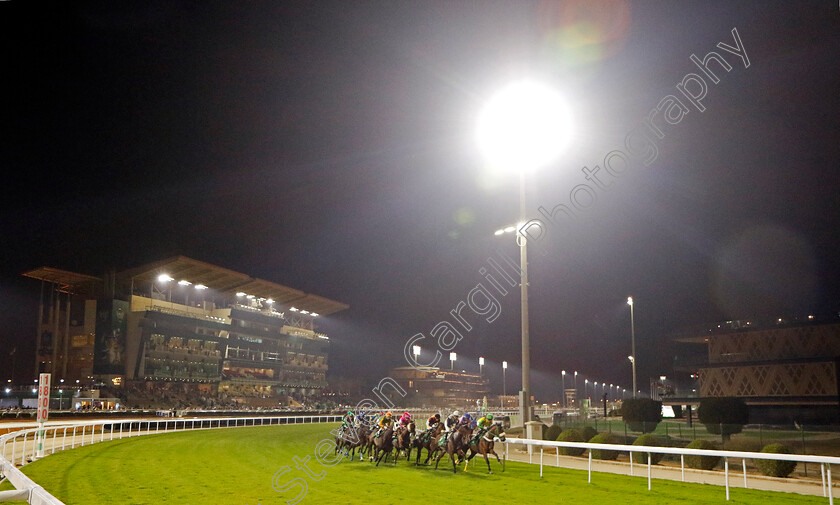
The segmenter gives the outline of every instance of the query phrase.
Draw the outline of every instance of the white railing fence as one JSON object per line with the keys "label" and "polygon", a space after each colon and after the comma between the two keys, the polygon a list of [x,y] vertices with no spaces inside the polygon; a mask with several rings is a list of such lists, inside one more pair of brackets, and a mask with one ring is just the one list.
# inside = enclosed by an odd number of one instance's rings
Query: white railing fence
{"label": "white railing fence", "polygon": [[567,442],[511,438],[507,438],[504,443],[506,460],[510,445],[525,445],[529,456],[529,463],[533,463],[534,448],[539,448],[540,477],[543,475],[543,458],[545,448],[553,448],[559,461],[560,447],[588,449],[588,482],[592,481],[592,449],[630,453],[630,474],[633,475],[633,453],[647,454],[647,469],[648,491],[652,487],[652,471],[651,454],[668,454],[680,456],[681,481],[685,482],[685,456],[710,456],[723,458],[724,464],[724,474],[726,501],[730,500],[729,469],[729,460],[742,462],[744,488],[747,488],[747,478],[746,461],[755,459],[816,463],[820,465],[821,471],[823,496],[829,498],[829,504],[833,505],[831,464],[840,464],[840,457],[793,454],[784,454],[753,452],[696,449],[634,445]]}
{"label": "white railing fence", "polygon": [[0,491],[0,501],[24,500],[31,505],[62,505],[64,504],[24,474],[18,467],[55,452],[109,440],[177,431],[288,424],[333,423],[342,420],[340,415],[308,415],[302,416],[246,417],[229,418],[137,419],[91,421],[79,423],[23,429],[0,436],[0,472],[16,489],[9,491]]}
{"label": "white railing fence", "polygon": [[[289,424],[332,423],[341,421],[341,415],[306,415],[300,416],[193,418],[134,419],[95,421],[24,429],[0,436],[0,473],[14,486],[15,490],[0,492],[0,502],[10,500],[24,500],[31,505],[63,505],[63,503],[21,472],[18,467],[55,452],[109,440],[177,431]],[[747,487],[746,461],[759,459],[814,463],[820,464],[823,494],[833,504],[831,465],[840,464],[840,457],[694,449],[666,447],[548,441],[516,438],[507,438],[503,444],[507,460],[510,445],[526,446],[531,464],[535,449],[539,449],[540,476],[543,474],[543,457],[546,448],[554,450],[559,460],[560,448],[580,448],[588,450],[588,482],[592,481],[592,449],[597,449],[630,453],[630,473],[633,474],[633,453],[647,454],[647,469],[648,489],[651,490],[651,453],[679,455],[682,480],[685,481],[685,456],[710,456],[723,458],[724,464],[726,500],[730,499],[729,460],[742,462],[744,487]]]}

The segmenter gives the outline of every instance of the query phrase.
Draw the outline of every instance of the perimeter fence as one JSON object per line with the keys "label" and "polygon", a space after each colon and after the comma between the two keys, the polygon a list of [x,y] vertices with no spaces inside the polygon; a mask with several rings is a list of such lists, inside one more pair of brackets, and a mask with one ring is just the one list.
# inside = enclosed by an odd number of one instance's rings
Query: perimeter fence
{"label": "perimeter fence", "polygon": [[0,492],[0,501],[22,500],[32,505],[65,505],[61,501],[24,474],[19,468],[35,460],[66,449],[71,449],[109,440],[170,432],[254,426],[319,423],[333,423],[341,421],[340,415],[310,415],[302,416],[245,417],[227,418],[182,418],[104,420],[21,429],[0,436],[0,474],[12,484],[14,490]]}
{"label": "perimeter fence", "polygon": [[[183,431],[273,425],[340,422],[342,415],[305,415],[301,416],[261,416],[247,417],[128,419],[92,421],[22,429],[0,436],[0,472],[16,489],[9,491],[0,491],[0,502],[10,500],[22,500],[32,505],[64,505],[61,501],[24,474],[19,467],[56,452],[110,440],[178,431]],[[730,493],[731,462],[742,469],[744,488],[748,487],[747,461],[769,460],[811,464],[815,474],[818,467],[823,496],[833,505],[832,465],[840,465],[840,457],[796,454],[778,454],[761,452],[632,445],[625,443],[612,444],[508,438],[503,444],[505,460],[512,456],[516,447],[525,448],[523,460],[539,466],[542,477],[545,451],[553,451],[559,467],[561,450],[576,449],[582,454],[587,451],[589,456],[577,460],[586,462],[589,483],[594,471],[601,471],[596,460],[593,470],[593,454],[614,453],[625,453],[629,455],[630,475],[634,475],[634,455],[642,455],[646,463],[635,463],[636,467],[646,468],[649,490],[652,482],[654,455],[678,458],[680,477],[673,480],[686,480],[686,458],[713,457],[723,461],[723,485],[728,501]],[[600,424],[600,428],[609,432],[619,424]]]}

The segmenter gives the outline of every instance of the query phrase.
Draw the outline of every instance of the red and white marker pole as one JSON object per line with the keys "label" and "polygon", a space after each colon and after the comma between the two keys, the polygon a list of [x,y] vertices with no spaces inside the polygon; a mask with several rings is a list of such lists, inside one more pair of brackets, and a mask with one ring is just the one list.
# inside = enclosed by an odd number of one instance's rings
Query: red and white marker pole
{"label": "red and white marker pole", "polygon": [[48,418],[49,412],[49,407],[51,383],[51,374],[47,373],[43,373],[39,375],[38,399],[37,420],[39,427],[37,442],[37,447],[36,458],[40,458],[44,456],[44,441],[45,437],[44,426]]}

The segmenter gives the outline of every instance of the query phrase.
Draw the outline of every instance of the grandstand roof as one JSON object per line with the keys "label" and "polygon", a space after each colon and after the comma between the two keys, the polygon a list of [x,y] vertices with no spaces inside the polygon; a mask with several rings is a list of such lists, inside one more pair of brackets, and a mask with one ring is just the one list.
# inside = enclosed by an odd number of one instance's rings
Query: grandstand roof
{"label": "grandstand roof", "polygon": [[58,291],[81,295],[92,294],[100,289],[103,281],[101,278],[84,274],[76,273],[51,267],[42,267],[23,273],[24,276],[59,285]]}
{"label": "grandstand roof", "polygon": [[[316,295],[307,293],[293,288],[183,256],[175,256],[115,273],[118,279],[130,279],[136,282],[154,282],[160,274],[166,274],[177,281],[185,280],[194,284],[202,284],[215,291],[232,297],[241,292],[261,298],[271,298],[278,304],[291,305],[322,315],[326,315],[350,308],[346,304]],[[74,273],[48,267],[42,267],[22,275],[60,284],[68,289],[64,290],[80,294],[80,287],[93,282],[102,283],[102,279],[87,275]]]}
{"label": "grandstand roof", "polygon": [[348,305],[286,286],[183,256],[176,256],[117,273],[118,277],[130,277],[137,281],[154,281],[158,275],[165,273],[177,280],[186,280],[194,284],[202,284],[215,291],[234,296],[240,291],[261,298],[270,298],[279,304],[292,305],[322,315],[326,315],[347,309]]}

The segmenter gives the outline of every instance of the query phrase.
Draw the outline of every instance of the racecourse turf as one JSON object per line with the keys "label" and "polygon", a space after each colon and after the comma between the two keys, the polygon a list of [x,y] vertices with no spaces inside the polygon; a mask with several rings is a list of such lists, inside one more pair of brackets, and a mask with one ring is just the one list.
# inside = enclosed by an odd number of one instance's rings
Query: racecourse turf
{"label": "racecourse turf", "polygon": [[[400,460],[397,465],[343,460],[329,468],[316,462],[315,451],[319,441],[332,438],[329,432],[335,425],[289,425],[189,431],[145,436],[99,443],[51,455],[24,467],[24,472],[67,504],[142,504],[235,505],[280,504],[297,497],[303,488],[300,484],[286,485],[296,478],[305,479],[307,491],[300,504],[348,504],[395,503],[410,504],[479,502],[599,504],[604,503],[651,504],[726,504],[723,487],[655,480],[650,492],[645,478],[595,473],[591,484],[587,483],[587,472],[546,467],[542,479],[537,465],[508,462],[504,471],[494,460],[494,474],[489,475],[484,461],[474,460],[467,471],[453,474],[451,464],[443,459],[438,470]],[[826,498],[732,488],[730,504],[793,504],[828,503]],[[296,468],[295,457],[300,461],[309,458],[306,464],[317,480]]]}

